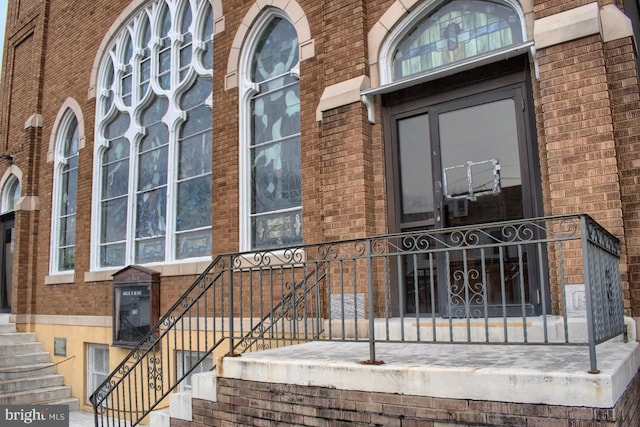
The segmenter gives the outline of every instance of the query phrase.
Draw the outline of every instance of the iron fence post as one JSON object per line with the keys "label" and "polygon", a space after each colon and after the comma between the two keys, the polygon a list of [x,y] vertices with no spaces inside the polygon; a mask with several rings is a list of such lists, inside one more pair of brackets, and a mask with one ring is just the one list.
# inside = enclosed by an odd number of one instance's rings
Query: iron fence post
{"label": "iron fence post", "polygon": [[[590,368],[589,373],[596,374],[600,372],[597,368],[596,351],[595,324],[594,323],[592,301],[592,285],[590,271],[591,266],[589,256],[589,232],[587,224],[587,217],[584,215],[580,215],[580,233],[582,249],[582,257],[584,276],[585,295],[586,301],[587,323],[588,341],[589,339]],[[568,308],[564,307],[564,311]]]}
{"label": "iron fence post", "polygon": [[229,255],[229,268],[228,275],[229,279],[228,282],[229,304],[229,350],[228,354],[233,356],[234,352],[234,323],[233,308],[234,304],[233,287],[233,257]]}
{"label": "iron fence post", "polygon": [[368,289],[369,322],[369,343],[370,363],[376,363],[375,346],[375,340],[374,323],[375,311],[373,285],[373,272],[371,248],[371,240],[367,238],[366,243],[367,267]]}

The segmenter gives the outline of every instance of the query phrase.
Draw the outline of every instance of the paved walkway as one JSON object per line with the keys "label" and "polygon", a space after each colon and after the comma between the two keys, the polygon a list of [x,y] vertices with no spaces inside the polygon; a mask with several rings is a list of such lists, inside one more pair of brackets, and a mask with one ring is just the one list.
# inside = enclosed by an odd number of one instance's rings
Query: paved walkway
{"label": "paved walkway", "polygon": [[69,417],[70,418],[69,427],[94,427],[94,417],[93,413],[77,411],[72,411],[74,412],[70,412]]}

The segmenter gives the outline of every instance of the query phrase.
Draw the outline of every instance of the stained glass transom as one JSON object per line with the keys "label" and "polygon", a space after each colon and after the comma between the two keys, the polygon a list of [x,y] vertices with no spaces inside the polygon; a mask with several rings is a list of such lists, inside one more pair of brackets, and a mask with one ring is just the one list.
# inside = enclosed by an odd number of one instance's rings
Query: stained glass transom
{"label": "stained glass transom", "polygon": [[488,1],[477,1],[453,0],[424,18],[401,40],[393,56],[393,76],[396,80],[497,50],[522,42],[522,30],[519,16],[511,7]]}
{"label": "stained glass transom", "polygon": [[300,131],[300,105],[299,82],[295,70],[299,62],[297,33],[289,21],[281,17],[273,17],[262,30],[251,58],[250,79],[259,87],[250,100],[250,127],[251,197],[250,205],[251,249],[271,248],[300,243],[302,239]]}
{"label": "stained glass transom", "polygon": [[213,30],[213,13],[209,0],[155,0],[139,11],[120,29],[102,62],[97,120],[101,140],[99,184],[100,188],[98,241],[96,267],[116,267],[134,263],[145,264],[211,256],[212,249],[211,226],[211,182]]}

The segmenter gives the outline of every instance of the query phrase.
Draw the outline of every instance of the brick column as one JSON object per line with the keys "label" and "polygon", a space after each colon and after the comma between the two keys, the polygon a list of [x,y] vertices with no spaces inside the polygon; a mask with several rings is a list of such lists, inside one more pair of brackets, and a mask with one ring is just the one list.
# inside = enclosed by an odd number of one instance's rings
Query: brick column
{"label": "brick column", "polygon": [[640,317],[640,205],[638,198],[640,191],[640,180],[638,176],[638,167],[640,163],[640,102],[638,76],[638,71],[633,38],[624,38],[606,43],[605,55],[612,112],[613,126],[617,153],[623,217],[624,222],[626,253],[626,260],[628,267],[628,274],[629,292],[625,292],[625,309],[631,307],[630,314],[635,317]]}
{"label": "brick column", "polygon": [[588,213],[622,241],[622,257],[620,266],[625,294],[625,305],[629,308],[626,252],[617,146],[614,131],[614,103],[610,91],[610,77],[607,67],[607,49],[599,34],[547,47],[538,51],[540,72],[538,117],[537,123],[542,153],[547,162],[547,173],[543,175],[543,185],[545,189],[545,210],[547,214],[556,215],[579,213]]}

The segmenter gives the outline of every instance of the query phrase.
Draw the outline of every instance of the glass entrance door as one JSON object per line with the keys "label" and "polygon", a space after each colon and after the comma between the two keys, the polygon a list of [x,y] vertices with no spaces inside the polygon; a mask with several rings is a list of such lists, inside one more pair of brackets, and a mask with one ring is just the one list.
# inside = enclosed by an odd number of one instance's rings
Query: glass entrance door
{"label": "glass entrance door", "polygon": [[[517,87],[426,106],[397,115],[394,119],[396,129],[399,193],[399,219],[401,231],[450,228],[531,217],[531,189],[528,180],[526,138],[522,91]],[[531,259],[528,253],[516,253],[508,249],[488,253],[480,249],[446,250],[446,240],[453,237],[443,232],[440,250],[431,255],[423,254],[405,257],[404,265],[405,311],[409,313],[427,313],[435,311],[448,316],[462,315],[461,310],[474,314],[474,306],[489,307],[489,314],[477,309],[476,315],[510,314],[510,307],[518,307],[520,315],[523,300],[529,312],[533,310],[530,299],[532,293],[527,264]]]}

